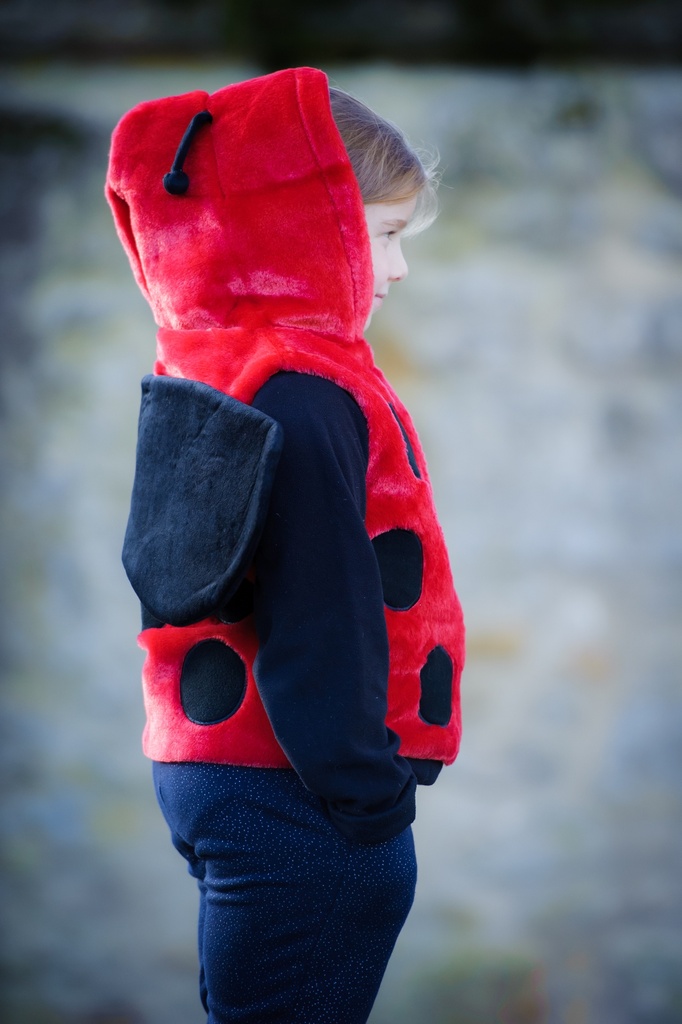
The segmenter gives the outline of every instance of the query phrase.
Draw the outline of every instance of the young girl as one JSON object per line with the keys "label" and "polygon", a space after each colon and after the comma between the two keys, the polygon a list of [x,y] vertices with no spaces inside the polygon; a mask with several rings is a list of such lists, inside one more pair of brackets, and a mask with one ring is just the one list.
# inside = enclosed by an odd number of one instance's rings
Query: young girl
{"label": "young girl", "polygon": [[430,784],[456,755],[460,736],[459,681],[464,656],[462,620],[420,444],[406,410],[374,364],[363,330],[390,290],[407,272],[400,239],[434,217],[431,176],[398,130],[348,95],[330,88],[323,73],[303,67],[223,88],[212,96],[199,92],[141,104],[124,117],[114,134],[106,189],[118,232],[160,328],[154,375],[144,379],[135,482],[124,551],[125,567],[143,606],[145,753],[153,760],[157,796],[176,845],[199,884],[200,994],[210,1022],[358,1024],[367,1020],[395,941],[410,909],[417,874],[411,832],[417,783]]}

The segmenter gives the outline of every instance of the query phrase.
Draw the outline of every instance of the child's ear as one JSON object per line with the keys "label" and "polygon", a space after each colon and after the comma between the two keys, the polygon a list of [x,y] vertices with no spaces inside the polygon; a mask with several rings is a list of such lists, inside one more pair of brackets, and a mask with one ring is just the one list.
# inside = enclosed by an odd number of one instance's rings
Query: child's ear
{"label": "child's ear", "polygon": [[107,197],[112,210],[118,234],[122,244],[128,256],[134,276],[140,288],[147,300],[151,302],[150,296],[139,253],[132,228],[130,209],[127,202],[109,186],[107,186]]}

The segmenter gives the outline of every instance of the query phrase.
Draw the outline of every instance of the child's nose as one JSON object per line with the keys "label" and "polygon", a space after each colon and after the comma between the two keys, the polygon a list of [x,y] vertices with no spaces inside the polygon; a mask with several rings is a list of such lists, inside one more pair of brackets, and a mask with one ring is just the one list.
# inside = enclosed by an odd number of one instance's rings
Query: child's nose
{"label": "child's nose", "polygon": [[394,282],[400,281],[406,277],[408,273],[408,266],[400,248],[398,248],[394,254],[390,269],[390,280]]}

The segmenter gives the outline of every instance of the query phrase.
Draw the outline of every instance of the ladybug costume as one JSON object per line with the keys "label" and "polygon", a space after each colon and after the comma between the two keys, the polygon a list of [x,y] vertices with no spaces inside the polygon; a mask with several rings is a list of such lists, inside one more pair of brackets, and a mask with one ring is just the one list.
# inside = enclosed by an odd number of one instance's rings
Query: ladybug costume
{"label": "ladybug costume", "polygon": [[[226,852],[198,853],[218,827],[196,823],[198,793],[210,794],[207,805],[249,804],[248,792],[270,787],[272,814],[297,791],[303,821],[317,814],[315,830],[357,857],[388,856],[404,864],[416,782],[430,783],[457,754],[460,735],[459,682],[464,660],[464,629],[423,453],[408,413],[377,367],[363,334],[372,299],[371,257],[359,188],[331,114],[326,76],[304,67],[229,86],[211,95],[200,92],[140,104],[123,118],[114,133],[106,190],[119,235],[160,329],[154,373],[143,380],[135,479],[123,563],[143,607],[145,753],[155,762],[158,796],[174,837],[201,890],[202,999],[211,1020],[364,1021],[411,898],[395,912],[360,994],[345,994],[328,1018],[314,1001],[314,986],[296,955],[268,997],[236,996],[243,982],[217,975],[216,924],[205,925],[216,897],[207,880],[207,864],[226,863]],[[347,953],[322,952],[318,979],[360,976]],[[235,1015],[238,1000],[260,1006],[253,1017]]]}

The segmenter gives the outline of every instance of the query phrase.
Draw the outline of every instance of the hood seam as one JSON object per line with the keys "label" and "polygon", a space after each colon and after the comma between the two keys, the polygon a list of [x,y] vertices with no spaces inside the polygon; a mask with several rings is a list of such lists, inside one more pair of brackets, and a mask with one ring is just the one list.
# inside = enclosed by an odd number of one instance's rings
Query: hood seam
{"label": "hood seam", "polygon": [[[322,167],[314,142],[304,115],[303,106],[301,101],[300,84],[298,73],[295,78],[298,116],[309,144],[310,150],[314,158],[329,198],[330,204],[334,212],[339,234],[352,284],[353,294],[353,340],[357,339],[358,283],[356,279],[353,262],[350,258],[346,241],[345,232],[333,191],[329,185],[326,169]],[[350,161],[346,153],[346,161],[350,168]],[[330,112],[331,123],[335,126]],[[328,99],[328,83],[327,85],[327,101]]]}

